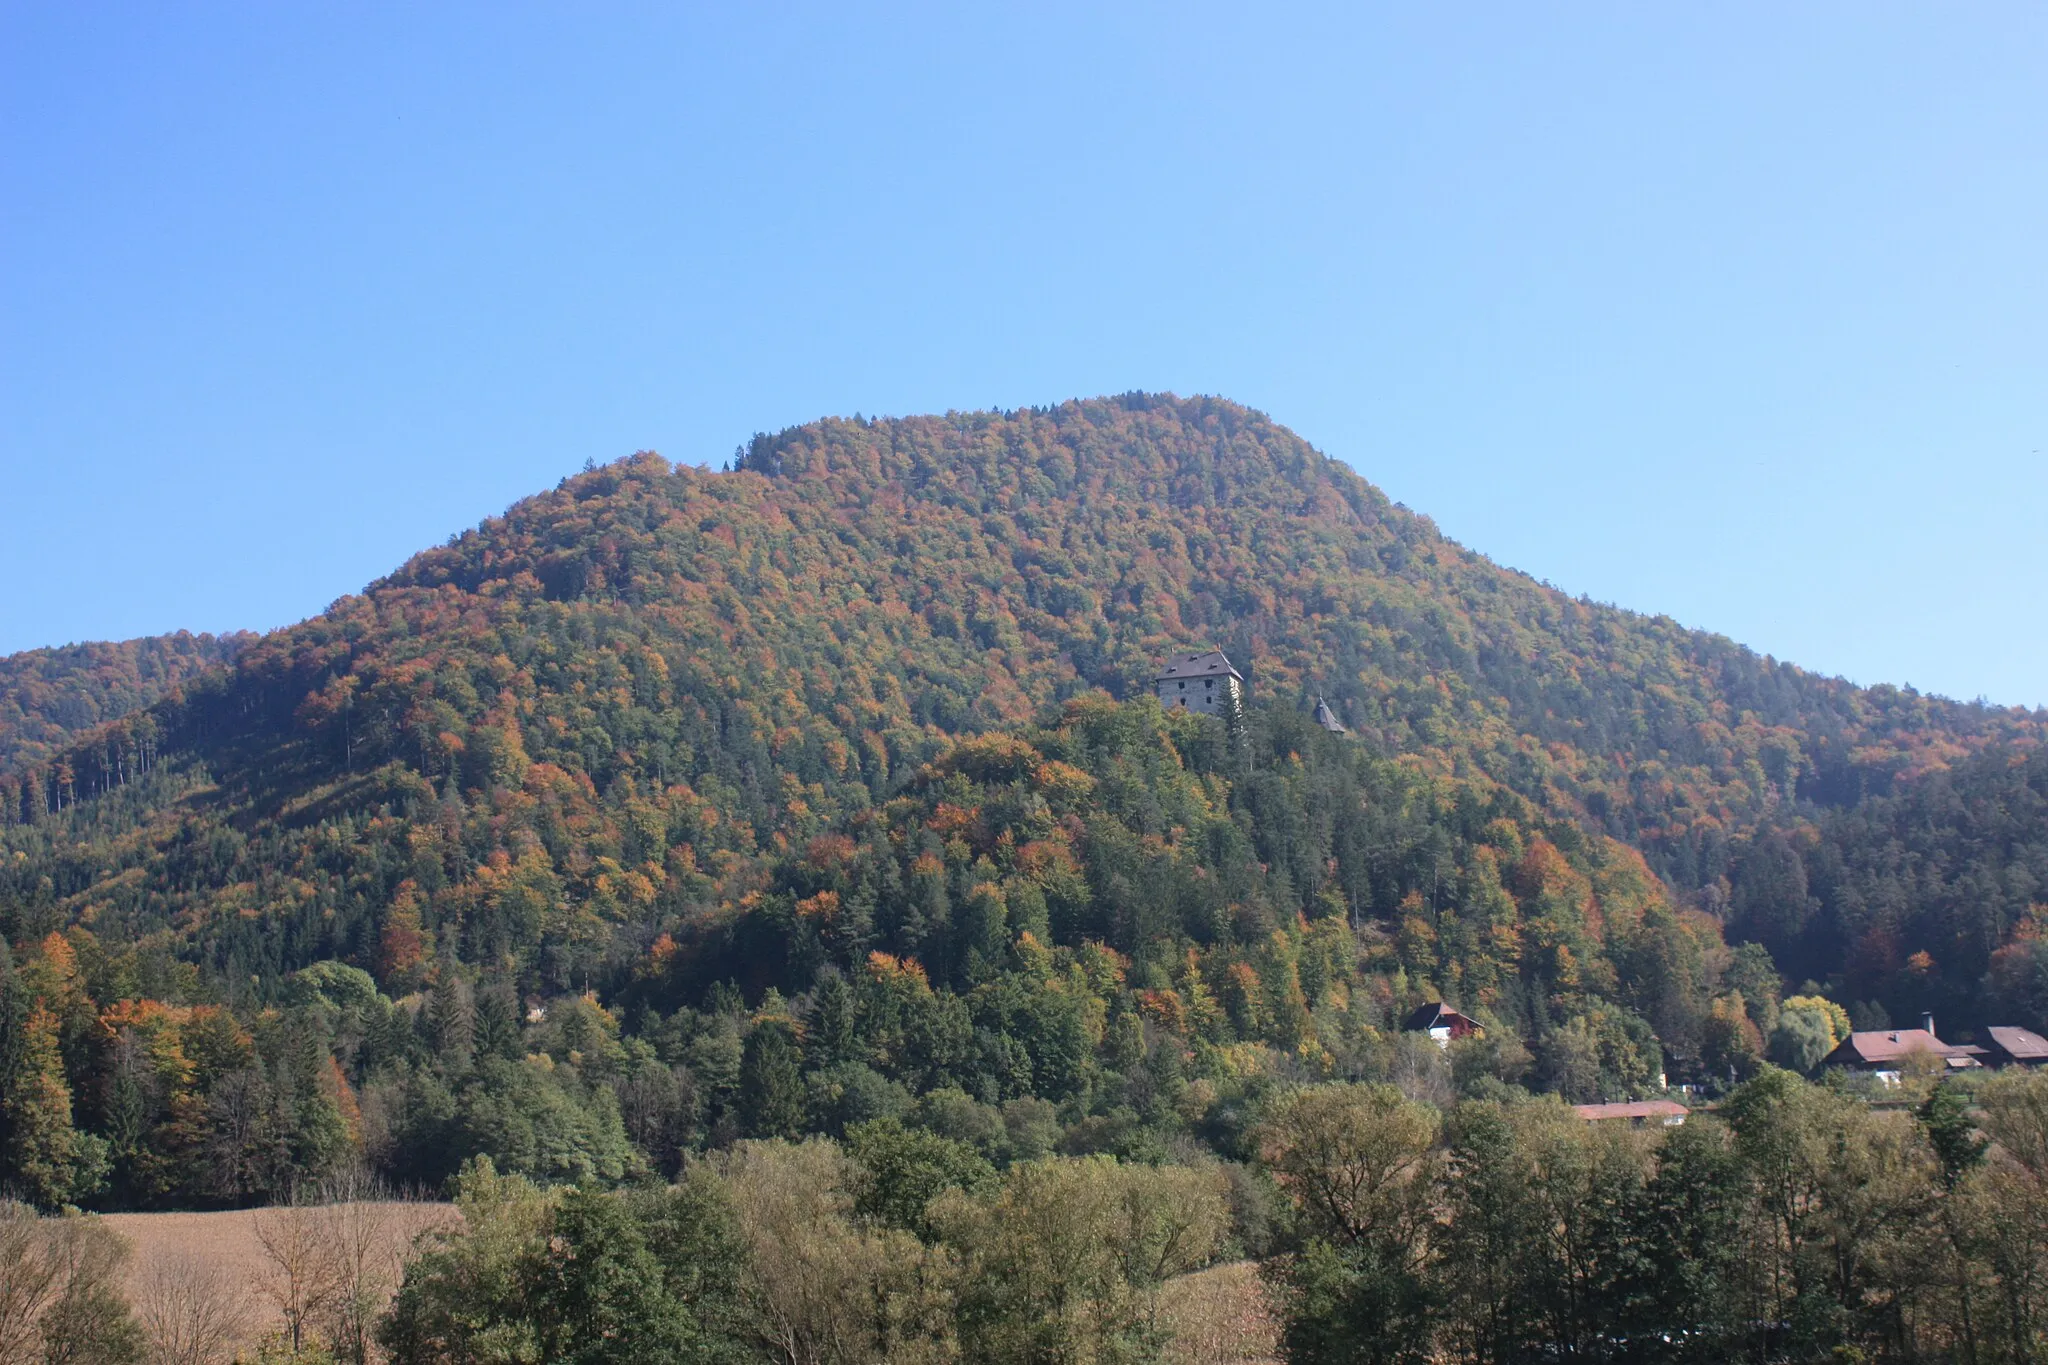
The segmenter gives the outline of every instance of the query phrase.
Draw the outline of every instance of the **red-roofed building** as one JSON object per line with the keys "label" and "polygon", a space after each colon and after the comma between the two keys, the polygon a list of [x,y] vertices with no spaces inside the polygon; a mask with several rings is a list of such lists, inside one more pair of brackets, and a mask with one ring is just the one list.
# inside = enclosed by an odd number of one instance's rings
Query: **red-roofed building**
{"label": "red-roofed building", "polygon": [[2024,1028],[2013,1026],[1992,1026],[1983,1030],[1983,1042],[1977,1050],[1984,1065],[1998,1067],[2011,1065],[2028,1066],[2048,1065],[2048,1039]]}
{"label": "red-roofed building", "polygon": [[1823,1065],[1851,1069],[1876,1075],[1888,1085],[1898,1082],[1902,1067],[1916,1054],[1938,1061],[1950,1070],[1979,1066],[1973,1049],[1944,1043],[1936,1036],[1931,1015],[1923,1017],[1923,1028],[1878,1030],[1854,1032],[1823,1059]]}
{"label": "red-roofed building", "polygon": [[1404,1031],[1426,1033],[1441,1046],[1447,1047],[1451,1040],[1483,1034],[1484,1030],[1477,1022],[1441,1002],[1432,1002],[1413,1011],[1403,1025]]}
{"label": "red-roofed building", "polygon": [[1574,1112],[1586,1122],[1627,1122],[1633,1127],[1663,1126],[1674,1127],[1683,1124],[1690,1113],[1684,1105],[1668,1100],[1643,1101],[1574,1105]]}

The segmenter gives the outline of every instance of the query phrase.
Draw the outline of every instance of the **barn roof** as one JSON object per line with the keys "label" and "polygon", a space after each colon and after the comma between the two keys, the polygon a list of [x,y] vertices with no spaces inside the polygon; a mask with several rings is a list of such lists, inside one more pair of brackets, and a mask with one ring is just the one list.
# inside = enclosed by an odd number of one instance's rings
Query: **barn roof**
{"label": "barn roof", "polygon": [[2048,1061],[2048,1040],[2029,1030],[2014,1026],[1992,1026],[1984,1030],[1996,1048],[2015,1061]]}
{"label": "barn roof", "polygon": [[1477,1023],[1441,1001],[1421,1006],[1409,1015],[1403,1026],[1405,1031],[1416,1032],[1426,1031],[1434,1027],[1447,1027],[1457,1020],[1463,1020],[1477,1028]]}
{"label": "barn roof", "polygon": [[1940,1041],[1931,1031],[1923,1028],[1863,1031],[1854,1032],[1824,1060],[1837,1064],[1876,1066],[1896,1064],[1914,1053],[1926,1053],[1938,1058],[1968,1061],[1968,1054],[1963,1049]]}
{"label": "barn roof", "polygon": [[1575,1105],[1574,1109],[1577,1116],[1589,1122],[1618,1119],[1683,1118],[1691,1112],[1683,1105],[1669,1100],[1642,1101]]}

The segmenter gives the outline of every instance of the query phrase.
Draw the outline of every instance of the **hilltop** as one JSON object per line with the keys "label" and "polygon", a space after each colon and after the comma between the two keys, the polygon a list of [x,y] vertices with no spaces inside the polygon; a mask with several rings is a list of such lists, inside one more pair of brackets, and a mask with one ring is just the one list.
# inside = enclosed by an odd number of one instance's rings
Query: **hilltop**
{"label": "hilltop", "polygon": [[[397,770],[436,789],[487,790],[529,759],[578,777],[603,797],[626,778],[640,790],[687,789],[731,824],[741,852],[799,838],[896,784],[959,735],[1026,723],[1046,706],[1094,689],[1139,696],[1159,656],[1188,643],[1220,644],[1253,678],[1255,696],[1288,706],[1322,693],[1367,746],[1447,776],[1493,783],[1640,850],[1657,873],[1722,910],[1747,832],[1765,821],[1853,806],[1992,743],[2039,739],[2041,716],[1825,679],[1674,622],[1571,598],[1470,552],[1265,416],[1222,400],[1133,395],[1041,410],[815,423],[753,440],[724,473],[638,456],[576,476],[412,561],[312,620],[249,644],[196,637],[178,659],[235,658],[235,665],[150,715],[151,749],[203,764],[245,827],[297,809],[374,805]],[[119,734],[68,756],[69,797],[53,765],[29,775],[50,806],[115,785],[124,771]],[[195,675],[157,665],[158,687]]]}
{"label": "hilltop", "polygon": [[[1056,1104],[1070,1143],[1137,1151],[1193,1123],[1159,1096],[1195,1075],[1226,1094],[1273,1073],[1380,1075],[1399,1063],[1397,1021],[1414,1004],[1448,994],[1490,1021],[1489,1076],[1587,1097],[1643,1091],[1664,1067],[1746,1069],[1772,1044],[1780,997],[1807,984],[1872,1018],[1997,1001],[2017,1023],[2048,1018],[2048,772],[2041,716],[1825,679],[1673,622],[1570,598],[1464,548],[1265,416],[1220,400],[1131,395],[1029,411],[814,423],[754,440],[716,473],[642,454],[568,478],[335,604],[0,779],[0,928],[48,1015],[81,1132],[130,1143],[108,1186],[125,1203],[255,1198],[355,1143],[400,1178],[437,1183],[479,1150],[549,1178],[610,1177],[733,1133],[799,1131],[957,1091],[980,1105]],[[204,1095],[254,1065],[294,1154],[195,1175],[183,1094]],[[1163,654],[1218,645],[1249,675],[1254,704],[1241,732],[1157,711],[1145,684]],[[148,1035],[190,1064],[123,1100],[120,1039]],[[1319,693],[1351,729],[1333,738],[1304,719]],[[132,1105],[165,1105],[160,1152]]]}

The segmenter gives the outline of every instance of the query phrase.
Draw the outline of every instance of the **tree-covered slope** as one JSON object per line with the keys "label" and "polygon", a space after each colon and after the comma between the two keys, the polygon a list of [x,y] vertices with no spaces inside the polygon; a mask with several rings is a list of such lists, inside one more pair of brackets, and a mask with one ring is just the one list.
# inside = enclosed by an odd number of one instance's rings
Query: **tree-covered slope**
{"label": "tree-covered slope", "polygon": [[1677,623],[1576,601],[1470,553],[1280,426],[1228,402],[1134,397],[1041,411],[872,422],[825,422],[754,440],[737,464],[762,482],[633,462],[524,505],[451,546],[422,554],[379,589],[457,588],[467,594],[571,602],[600,616],[646,614],[653,634],[741,658],[723,681],[779,731],[848,711],[886,736],[905,718],[951,733],[1022,719],[1033,705],[1089,685],[1123,695],[1142,688],[1161,655],[1186,642],[1216,642],[1251,671],[1259,695],[1290,702],[1323,691],[1349,725],[1388,752],[1426,755],[1445,770],[1482,773],[1642,845],[1662,871],[1696,885],[1724,871],[1723,839],[1787,797],[1842,804],[1997,737],[2041,734],[2039,717],[1825,680]]}
{"label": "tree-covered slope", "polygon": [[195,675],[227,663],[256,636],[247,632],[221,636],[181,632],[116,642],[94,642],[31,650],[0,658],[0,773],[58,754],[71,736],[150,706]]}
{"label": "tree-covered slope", "polygon": [[[355,1151],[402,1179],[439,1180],[477,1151],[546,1176],[614,1175],[741,1132],[795,1132],[954,1093],[984,1105],[1056,1105],[1071,1149],[1139,1149],[1225,1121],[1160,1097],[1200,1079],[1213,1105],[1275,1073],[1385,1078],[1415,1064],[1390,1032],[1403,1009],[1445,993],[1484,1015],[1493,1042],[1462,1071],[1587,1096],[1654,1089],[1660,1058],[1719,1077],[1755,1062],[1787,985],[1806,976],[1865,1014],[1980,1001],[1987,978],[2018,1022],[2047,1026],[2039,717],[1820,678],[1670,622],[1571,599],[1463,549],[1265,417],[1224,402],[1136,395],[1019,413],[822,422],[756,440],[723,472],[638,456],[567,479],[299,625],[0,778],[0,931],[19,966],[0,1013],[15,1108],[0,1112],[0,1176],[135,1203],[260,1199]],[[1162,654],[1219,644],[1250,674],[1253,706],[1241,725],[1161,716],[1145,685]],[[1332,738],[1303,719],[1320,692],[1353,730]]]}
{"label": "tree-covered slope", "polygon": [[[672,466],[648,454],[584,473],[433,550],[310,622],[268,636],[174,702],[92,734],[0,796],[11,817],[40,816],[151,771],[175,799],[130,790],[106,809],[92,853],[29,857],[10,893],[16,917],[113,913],[198,929],[222,909],[383,896],[301,878],[276,892],[283,865],[268,852],[230,882],[220,856],[172,873],[171,831],[210,830],[261,851],[312,822],[371,819],[396,792],[418,789],[488,802],[540,775],[592,811],[641,858],[678,844],[739,858],[794,845],[884,795],[957,735],[1026,722],[1044,705],[1091,689],[1139,693],[1161,654],[1189,644],[1221,644],[1251,674],[1254,696],[1288,705],[1323,692],[1366,745],[1437,772],[1494,783],[1640,849],[1655,870],[1720,909],[1740,875],[1747,831],[1877,795],[1988,744],[2039,739],[2041,717],[1823,679],[1675,623],[1574,600],[1468,552],[1264,416],[1219,400],[1134,396],[1021,412],[822,422],[754,440],[728,473]],[[448,863],[449,881],[468,883],[490,850]],[[625,814],[637,801],[662,810],[660,831]]]}

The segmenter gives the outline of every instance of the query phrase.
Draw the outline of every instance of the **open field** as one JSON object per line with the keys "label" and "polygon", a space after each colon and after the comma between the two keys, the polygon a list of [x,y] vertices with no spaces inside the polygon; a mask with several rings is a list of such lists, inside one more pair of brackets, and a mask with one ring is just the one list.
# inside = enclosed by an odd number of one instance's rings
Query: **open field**
{"label": "open field", "polygon": [[1248,1260],[1220,1265],[1172,1281],[1163,1288],[1161,1312],[1173,1335],[1166,1358],[1175,1365],[1272,1365],[1279,1360],[1278,1328],[1270,1310],[1257,1266]]}
{"label": "open field", "polygon": [[[126,1266],[126,1290],[139,1313],[164,1300],[170,1283],[212,1299],[227,1322],[223,1356],[252,1351],[264,1333],[282,1324],[275,1293],[281,1281],[280,1266],[264,1245],[264,1227],[276,1230],[280,1218],[304,1217],[316,1238],[331,1239],[339,1228],[368,1244],[385,1303],[396,1286],[404,1256],[420,1233],[458,1218],[452,1204],[393,1201],[336,1205],[310,1209],[263,1209],[200,1213],[136,1213],[103,1215],[105,1223],[126,1238],[133,1252]],[[1270,1365],[1278,1360],[1277,1330],[1256,1265],[1238,1261],[1179,1278],[1166,1286],[1159,1307],[1172,1338],[1167,1357],[1175,1365]]]}
{"label": "open field", "polygon": [[174,1296],[209,1300],[227,1317],[230,1349],[247,1350],[281,1321],[275,1294],[282,1272],[264,1244],[264,1228],[277,1229],[283,1220],[304,1219],[312,1240],[329,1253],[352,1240],[362,1251],[368,1278],[381,1287],[382,1303],[395,1291],[404,1257],[419,1233],[458,1218],[452,1204],[380,1201],[297,1209],[260,1209],[197,1213],[128,1213],[103,1215],[105,1223],[126,1238],[132,1249],[125,1273],[127,1293],[140,1314]]}

